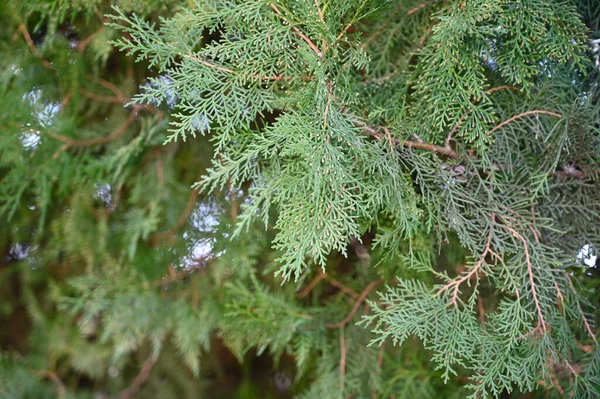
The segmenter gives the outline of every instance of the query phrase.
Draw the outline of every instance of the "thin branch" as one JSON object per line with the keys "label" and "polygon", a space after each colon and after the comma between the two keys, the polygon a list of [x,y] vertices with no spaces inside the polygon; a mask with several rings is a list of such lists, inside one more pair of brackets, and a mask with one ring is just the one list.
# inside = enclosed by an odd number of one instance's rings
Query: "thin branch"
{"label": "thin branch", "polygon": [[63,151],[72,147],[86,147],[101,144],[105,144],[116,139],[125,133],[130,125],[136,120],[137,112],[133,109],[129,116],[117,129],[107,136],[84,140],[74,140],[64,136],[52,133],[49,134],[49,136],[65,143],[61,148],[54,153],[53,158],[56,158]]}
{"label": "thin branch", "polygon": [[486,91],[487,94],[490,94],[494,92],[506,89],[518,91],[521,89],[515,86],[505,85],[502,86],[494,87],[487,90]]}
{"label": "thin branch", "polygon": [[303,298],[307,296],[314,288],[319,282],[327,277],[325,273],[323,273],[319,268],[319,272],[304,289],[297,294],[298,298]]}
{"label": "thin branch", "polygon": [[115,96],[108,96],[98,95],[92,92],[82,88],[79,88],[79,90],[83,96],[84,96],[94,101],[109,103],[123,103],[123,101],[117,97]]}
{"label": "thin branch", "polygon": [[59,399],[64,399],[67,397],[67,393],[66,386],[60,378],[55,372],[48,370],[40,370],[36,372],[40,377],[45,378],[51,381],[57,387],[58,395]]}
{"label": "thin branch", "polygon": [[151,371],[157,360],[151,353],[145,361],[142,366],[140,371],[130,386],[120,393],[118,396],[119,399],[129,399],[133,397],[140,389],[150,376]]}
{"label": "thin branch", "polygon": [[390,145],[390,149],[393,154],[394,151],[394,141],[391,136],[391,134],[388,128],[384,127],[382,127],[382,129],[385,132]]}
{"label": "thin branch", "polygon": [[[585,327],[588,333],[595,343],[598,345],[598,342],[593,331],[590,326],[578,300],[576,302]],[[577,295],[577,292],[572,281],[567,273],[565,273],[565,275],[568,281],[573,292]]]}
{"label": "thin branch", "polygon": [[28,46],[31,50],[34,55],[39,58],[43,66],[49,69],[53,68],[52,67],[50,62],[44,58],[37,48],[30,35],[27,29],[23,23],[18,25],[18,29],[22,34]]}
{"label": "thin branch", "polygon": [[323,58],[323,54],[321,50],[304,34],[295,26],[290,23],[283,15],[281,12],[274,3],[269,4],[273,10],[292,27],[292,31],[293,29],[299,37],[300,36],[309,46],[320,58]]}
{"label": "thin branch", "polygon": [[452,296],[451,304],[457,305],[457,299],[460,285],[478,273],[486,258],[488,254],[494,254],[499,259],[499,255],[495,254],[495,252],[491,250],[491,243],[493,235],[493,225],[495,221],[495,213],[491,214],[492,225],[488,234],[486,245],[484,250],[479,260],[473,268],[469,272],[459,279],[453,281],[449,283],[444,286],[438,291],[438,295],[452,288],[454,289]]}
{"label": "thin branch", "polygon": [[323,12],[320,7],[318,0],[315,0],[315,5],[317,9],[318,14],[321,21],[322,22],[324,23],[324,16]]}
{"label": "thin branch", "polygon": [[341,391],[342,393],[343,391],[343,382],[346,368],[346,364],[347,346],[346,348],[344,329],[340,327],[340,359],[339,363],[340,371],[340,384],[342,384]]}
{"label": "thin branch", "polygon": [[94,81],[108,89],[115,94],[115,95],[122,103],[126,103],[130,101],[130,98],[125,95],[116,85],[104,79],[100,78],[95,78],[94,76],[90,75],[86,75],[87,78]]}
{"label": "thin branch", "polygon": [[150,238],[153,243],[164,240],[173,236],[182,228],[184,227],[189,217],[192,212],[195,205],[201,189],[193,189],[190,193],[188,200],[175,225],[170,229],[152,234]]}
{"label": "thin branch", "polygon": [[377,286],[382,283],[382,280],[377,280],[370,283],[364,290],[356,301],[353,307],[350,312],[341,322],[333,324],[334,323],[327,323],[326,326],[328,328],[341,328],[345,326],[354,316],[360,306],[364,301],[370,292]]}
{"label": "thin branch", "polygon": [[79,42],[77,46],[77,50],[79,53],[83,53],[88,46],[93,40],[96,36],[104,30],[105,26],[106,25],[101,25],[101,27],[83,40]]}
{"label": "thin branch", "polygon": [[[394,142],[398,145],[401,145],[408,148],[415,148],[422,149],[446,155],[452,158],[457,158],[458,154],[450,147],[446,147],[438,146],[433,144],[421,142],[407,141],[402,141],[397,138]],[[371,127],[359,123],[355,123],[356,126],[361,128],[367,133],[372,136],[380,140],[383,138],[382,134],[377,131]]]}
{"label": "thin branch", "polygon": [[359,297],[359,294],[353,290],[346,286],[340,282],[330,277],[326,274],[325,273],[328,282],[335,287],[345,294],[350,296],[356,299],[357,298]]}
{"label": "thin branch", "polygon": [[428,5],[433,2],[427,2],[420,4],[409,10],[406,14],[408,16],[409,16],[428,6]]}
{"label": "thin branch", "polygon": [[325,279],[333,286],[339,289],[341,292],[354,298],[358,298],[359,294],[335,279],[331,277],[319,269],[318,275],[301,291],[297,294],[299,298],[303,298],[307,296],[321,280]]}
{"label": "thin branch", "polygon": [[497,130],[514,121],[523,117],[530,115],[543,114],[553,116],[562,119],[563,115],[553,112],[544,110],[531,110],[514,116],[502,122],[493,128],[489,133],[490,135]]}
{"label": "thin branch", "polygon": [[547,333],[547,328],[544,320],[542,311],[540,303],[537,296],[536,285],[534,280],[533,269],[529,253],[529,250],[527,242],[521,234],[520,234],[514,229],[508,226],[500,225],[500,227],[505,229],[512,233],[513,236],[521,241],[523,244],[525,252],[525,257],[528,270],[529,278],[532,290],[532,294],[537,311],[540,324],[543,331]]}

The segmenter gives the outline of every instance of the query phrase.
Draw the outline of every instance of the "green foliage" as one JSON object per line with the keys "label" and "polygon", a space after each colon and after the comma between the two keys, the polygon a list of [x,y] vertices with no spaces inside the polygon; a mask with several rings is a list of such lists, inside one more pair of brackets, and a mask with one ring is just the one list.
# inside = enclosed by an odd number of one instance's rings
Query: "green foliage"
{"label": "green foliage", "polygon": [[600,247],[600,152],[597,44],[600,10],[593,1],[527,1],[313,0],[58,2],[13,1],[0,11],[0,111],[0,252],[0,323],[11,327],[0,333],[0,397],[135,397],[277,397],[290,394],[305,398],[390,397],[500,397],[517,392],[590,398],[600,395],[600,356],[595,323],[599,316],[597,252]]}

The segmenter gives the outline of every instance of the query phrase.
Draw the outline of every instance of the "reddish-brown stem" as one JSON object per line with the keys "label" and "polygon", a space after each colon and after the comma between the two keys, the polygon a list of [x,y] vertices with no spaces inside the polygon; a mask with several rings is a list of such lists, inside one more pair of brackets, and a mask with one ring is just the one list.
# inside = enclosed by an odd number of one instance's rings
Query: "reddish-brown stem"
{"label": "reddish-brown stem", "polygon": [[345,326],[354,316],[360,306],[364,301],[370,292],[371,291],[380,284],[381,284],[382,280],[377,280],[370,283],[363,291],[359,297],[356,301],[353,307],[349,313],[341,322],[337,323],[327,323],[326,326],[328,328],[340,328]]}
{"label": "reddish-brown stem", "polygon": [[102,32],[105,27],[103,24],[98,30],[87,37],[83,40],[79,42],[77,46],[77,50],[79,53],[83,53],[87,47],[98,34]]}
{"label": "reddish-brown stem", "polygon": [[489,133],[490,135],[497,130],[514,121],[521,118],[526,116],[533,115],[543,114],[553,116],[562,119],[563,115],[553,112],[544,110],[531,110],[514,116],[502,122],[493,128]]}
{"label": "reddish-brown stem", "polygon": [[495,252],[491,250],[491,243],[493,235],[493,227],[495,220],[495,215],[493,212],[491,216],[492,225],[488,234],[486,245],[484,250],[479,260],[475,265],[469,272],[459,279],[453,281],[447,284],[441,288],[438,292],[438,294],[441,294],[447,290],[453,288],[452,299],[450,303],[451,304],[457,305],[457,299],[460,285],[466,281],[470,279],[478,273],[486,258],[490,254],[495,254],[496,257],[500,257]]}
{"label": "reddish-brown stem", "polygon": [[47,60],[43,58],[32,39],[27,29],[23,23],[21,23],[18,27],[18,29],[22,34],[28,46],[31,50],[34,55],[39,58],[42,63],[43,66],[49,69],[51,68],[51,63]]}
{"label": "reddish-brown stem", "polygon": [[129,98],[114,84],[104,79],[100,78],[95,78],[94,76],[90,75],[86,75],[87,78],[94,81],[108,89],[115,94],[115,95],[122,103],[126,103],[130,101],[130,98]]}
{"label": "reddish-brown stem", "polygon": [[[395,144],[403,146],[409,148],[415,148],[422,149],[446,155],[452,158],[457,158],[458,156],[456,152],[450,147],[445,147],[439,146],[432,144],[423,142],[407,141],[402,141],[398,139],[394,140]],[[370,135],[380,140],[383,138],[383,135],[374,129],[366,125],[356,124],[360,128]]]}
{"label": "reddish-brown stem", "polygon": [[291,23],[285,18],[281,12],[277,7],[275,4],[271,3],[271,8],[289,24],[292,26],[292,30],[307,43],[312,50],[321,58],[323,57],[323,54],[321,50],[304,34],[295,26],[291,25]]}
{"label": "reddish-brown stem", "polygon": [[325,279],[333,286],[339,289],[341,292],[354,298],[358,298],[360,296],[356,292],[320,270],[315,277],[303,290],[297,294],[299,298],[303,298],[307,296],[321,280]]}
{"label": "reddish-brown stem", "polygon": [[53,158],[57,158],[61,152],[73,147],[86,147],[110,142],[116,139],[125,133],[130,125],[136,120],[137,113],[134,109],[130,114],[126,121],[110,134],[107,136],[91,139],[83,140],[74,140],[64,136],[52,133],[48,135],[57,140],[64,142],[65,144],[58,149],[53,155]]}
{"label": "reddish-brown stem", "polygon": [[303,298],[307,296],[314,288],[320,281],[326,278],[326,274],[319,270],[319,272],[302,291],[301,291],[296,295],[300,298]]}
{"label": "reddish-brown stem", "polygon": [[499,226],[509,231],[513,236],[521,241],[523,245],[525,253],[525,258],[528,270],[529,277],[530,283],[532,290],[532,294],[537,311],[540,325],[543,331],[547,333],[547,328],[544,320],[542,311],[540,303],[537,296],[536,284],[534,279],[533,268],[530,257],[529,252],[528,244],[524,237],[520,234],[514,229],[508,226],[501,225]]}
{"label": "reddish-brown stem", "polygon": [[[346,361],[347,347],[346,348],[344,329],[340,327],[340,360],[339,364],[340,368],[340,375],[342,378],[345,374],[346,365]],[[342,380],[343,382],[343,377]]]}
{"label": "reddish-brown stem", "polygon": [[430,3],[426,2],[425,2],[414,7],[407,12],[407,16],[414,14],[420,10],[426,7]]}
{"label": "reddish-brown stem", "polygon": [[[577,305],[585,327],[588,333],[595,343],[598,344],[598,342],[593,331],[590,326],[587,320],[579,302],[577,300]],[[576,290],[572,281],[567,273],[565,273],[565,276],[572,290],[575,294],[577,294]]]}
{"label": "reddish-brown stem", "polygon": [[324,15],[320,7],[318,0],[315,0],[315,5],[317,9],[318,14],[321,21],[322,22],[324,23]]}
{"label": "reddish-brown stem", "polygon": [[340,290],[341,292],[354,298],[358,298],[359,296],[360,295],[353,290],[336,280],[326,275],[327,281],[332,285]]}
{"label": "reddish-brown stem", "polygon": [[134,397],[136,394],[147,380],[149,378],[151,371],[157,360],[151,353],[143,364],[140,371],[130,386],[120,393],[118,396],[119,399],[128,399]]}
{"label": "reddish-brown stem", "polygon": [[200,190],[198,189],[193,189],[190,193],[188,200],[179,218],[176,223],[172,228],[168,230],[155,233],[151,235],[150,239],[154,243],[167,239],[175,235],[180,229],[184,227],[196,203]]}
{"label": "reddish-brown stem", "polygon": [[42,378],[46,378],[54,383],[58,392],[58,399],[62,399],[66,398],[67,394],[66,386],[60,378],[54,371],[46,370],[41,370],[36,373]]}

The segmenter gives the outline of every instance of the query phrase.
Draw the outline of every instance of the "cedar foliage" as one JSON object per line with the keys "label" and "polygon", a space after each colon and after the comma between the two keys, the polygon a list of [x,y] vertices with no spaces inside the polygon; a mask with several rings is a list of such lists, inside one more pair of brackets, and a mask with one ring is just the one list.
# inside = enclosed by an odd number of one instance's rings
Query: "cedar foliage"
{"label": "cedar foliage", "polygon": [[[386,397],[499,397],[515,392],[554,397],[594,398],[600,395],[600,348],[597,341],[598,274],[592,263],[600,246],[598,47],[600,8],[593,0],[464,1],[378,0],[114,1],[13,1],[0,10],[1,31],[0,166],[1,267],[3,342],[0,363],[0,398],[119,396],[124,397],[275,397],[290,395],[306,398]],[[268,357],[277,382],[259,382],[249,373]],[[232,363],[248,367],[231,374]]]}

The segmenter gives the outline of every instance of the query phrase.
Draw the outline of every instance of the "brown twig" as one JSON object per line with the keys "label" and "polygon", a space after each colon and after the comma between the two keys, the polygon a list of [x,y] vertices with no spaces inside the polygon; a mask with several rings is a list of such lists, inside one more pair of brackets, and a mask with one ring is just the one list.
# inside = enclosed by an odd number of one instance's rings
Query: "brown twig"
{"label": "brown twig", "polygon": [[105,26],[101,24],[101,27],[83,40],[79,42],[77,46],[77,50],[79,53],[83,53],[87,47],[93,40],[96,36],[104,30]]}
{"label": "brown twig", "polygon": [[64,111],[66,107],[70,101],[72,94],[72,90],[68,90],[64,97],[63,98],[60,104],[60,114],[64,114]]}
{"label": "brown twig", "polygon": [[[598,345],[598,342],[593,331],[590,326],[584,313],[579,302],[580,301],[577,301],[577,305],[585,327],[588,333],[595,343]],[[565,273],[565,276],[573,292],[577,295],[577,292],[572,281],[567,273]]]}
{"label": "brown twig", "polygon": [[108,96],[98,95],[92,92],[82,88],[79,88],[79,90],[83,96],[84,96],[92,100],[100,102],[113,103],[123,103],[123,101],[117,97],[115,96]]}
{"label": "brown twig", "polygon": [[353,290],[346,286],[340,282],[327,275],[326,274],[327,281],[332,285],[337,288],[342,292],[345,294],[350,296],[356,299],[357,298],[359,297],[359,294]]}
{"label": "brown twig", "polygon": [[23,23],[18,25],[18,29],[22,34],[28,46],[31,50],[34,55],[39,58],[43,66],[49,69],[52,67],[50,62],[44,58],[37,48],[30,35],[27,29]]}
{"label": "brown twig", "polygon": [[120,399],[129,399],[133,397],[140,389],[150,376],[151,371],[157,360],[151,353],[145,361],[142,366],[141,370],[135,378],[131,385],[119,394],[118,397]]}
{"label": "brown twig", "polygon": [[95,78],[94,76],[90,75],[86,75],[87,78],[98,83],[108,89],[115,94],[115,95],[122,103],[126,103],[130,101],[130,98],[125,95],[116,85],[104,79],[100,78]]}
{"label": "brown twig", "polygon": [[420,10],[426,7],[430,2],[426,2],[421,4],[420,4],[409,10],[406,14],[408,16],[414,14]]}
{"label": "brown twig", "polygon": [[543,331],[547,333],[547,328],[544,320],[542,311],[540,303],[537,297],[536,285],[534,280],[533,269],[529,253],[529,250],[527,242],[522,235],[510,226],[500,225],[500,227],[505,229],[512,233],[513,236],[521,241],[523,244],[525,252],[525,258],[528,270],[529,278],[532,290],[532,294],[537,311],[540,325]]}
{"label": "brown twig", "polygon": [[319,269],[319,272],[302,291],[301,291],[296,295],[300,298],[303,298],[307,296],[314,288],[319,282],[327,277],[328,276]]}
{"label": "brown twig", "polygon": [[324,15],[320,7],[318,0],[315,0],[315,5],[317,9],[318,14],[321,21],[322,22],[324,23]]}
{"label": "brown twig", "polygon": [[198,189],[193,189],[190,193],[188,200],[180,216],[175,225],[171,228],[167,230],[155,233],[150,236],[151,241],[155,243],[166,239],[171,237],[177,233],[180,229],[184,227],[196,203],[200,190]]}
{"label": "brown twig", "polygon": [[354,316],[360,306],[364,301],[370,292],[371,291],[380,284],[382,283],[382,280],[377,280],[372,282],[365,288],[356,301],[353,307],[349,313],[341,322],[337,323],[326,323],[326,328],[341,328],[345,326]]}
{"label": "brown twig", "polygon": [[503,86],[494,87],[487,90],[486,91],[487,94],[491,94],[491,93],[505,89],[520,91],[520,88],[514,86],[506,85],[501,85]]}
{"label": "brown twig", "polygon": [[385,132],[390,145],[390,150],[392,154],[394,151],[394,141],[391,136],[391,134],[388,128],[384,127],[382,127],[382,130]]}
{"label": "brown twig", "polygon": [[274,3],[269,4],[273,10],[283,19],[289,24],[297,35],[302,38],[317,55],[318,57],[323,58],[323,54],[321,50],[304,34],[295,26],[294,26],[285,18],[281,12]]}
{"label": "brown twig", "polygon": [[543,114],[561,118],[564,116],[562,115],[554,112],[543,110],[531,110],[514,116],[502,122],[493,128],[489,133],[490,135],[497,130],[512,122],[513,121],[529,115],[534,115]]}
{"label": "brown twig", "polygon": [[491,216],[492,225],[488,234],[486,245],[484,250],[479,260],[475,265],[469,272],[459,279],[453,281],[449,283],[444,286],[438,291],[438,295],[452,288],[454,289],[451,300],[450,304],[457,305],[457,299],[460,285],[478,273],[486,258],[488,254],[494,255],[497,259],[501,260],[500,256],[491,249],[491,243],[493,235],[493,225],[495,221],[495,215],[493,212]]}
{"label": "brown twig", "polygon": [[105,144],[116,139],[125,133],[130,125],[135,121],[137,114],[136,110],[132,110],[129,116],[117,129],[107,136],[97,138],[82,140],[76,140],[68,138],[68,137],[52,133],[49,133],[49,136],[57,140],[64,142],[65,144],[58,149],[53,155],[53,158],[57,158],[61,152],[73,147],[86,147],[101,144]]}
{"label": "brown twig", "polygon": [[340,327],[340,363],[339,361],[340,369],[340,375],[343,377],[345,374],[346,364],[346,360],[347,348],[345,342],[345,338],[344,329]]}
{"label": "brown twig", "polygon": [[58,396],[60,399],[64,399],[67,397],[67,393],[66,386],[60,378],[54,371],[46,370],[40,370],[36,372],[40,377],[45,378],[51,381],[56,387],[58,392]]}
{"label": "brown twig", "polygon": [[339,289],[341,292],[354,298],[358,298],[360,296],[356,292],[335,279],[331,277],[319,269],[318,275],[301,291],[297,294],[299,298],[303,298],[307,296],[321,280],[325,279],[333,286]]}
{"label": "brown twig", "polygon": [[[397,139],[394,141],[397,145],[401,145],[408,148],[415,148],[422,149],[446,155],[452,158],[457,158],[458,154],[450,147],[444,147],[422,142],[406,141],[402,141]],[[357,123],[355,123],[356,126],[361,128],[367,133],[372,136],[380,140],[383,138],[382,134],[378,132],[374,129],[369,126]]]}
{"label": "brown twig", "polygon": [[330,81],[327,85],[328,89],[328,97],[324,112],[323,125],[323,130],[327,130],[327,119],[329,110],[333,97],[333,89],[332,84]]}

